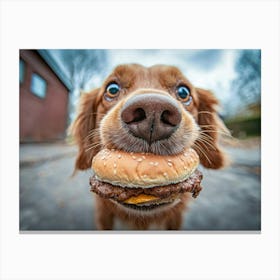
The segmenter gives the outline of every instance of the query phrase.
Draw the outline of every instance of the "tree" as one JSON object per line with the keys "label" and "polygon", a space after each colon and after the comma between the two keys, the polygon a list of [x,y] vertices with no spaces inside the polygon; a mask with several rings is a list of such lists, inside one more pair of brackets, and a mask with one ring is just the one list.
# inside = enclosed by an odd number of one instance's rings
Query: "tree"
{"label": "tree", "polygon": [[107,60],[107,54],[106,50],[74,49],[76,50],[60,50],[59,57],[60,57],[60,61],[63,66],[65,73],[68,77],[72,85],[72,89],[70,93],[69,108],[69,122],[72,122],[75,116],[77,104],[82,91],[85,91],[87,83],[91,80],[93,76],[102,76],[106,69],[108,65]]}
{"label": "tree", "polygon": [[261,50],[244,50],[240,52],[240,53],[237,59],[236,66],[236,70],[238,74],[237,78],[233,82],[233,89],[239,98],[241,103],[246,106],[255,103],[260,103],[261,97]]}
{"label": "tree", "polygon": [[80,90],[84,90],[86,85],[93,76],[94,75],[99,75],[106,69],[107,65],[107,55],[105,50],[91,50],[87,49],[83,50],[76,49],[78,50],[63,50],[61,53],[61,58],[63,63],[66,67],[68,71],[68,75],[71,81],[73,88],[79,88]]}

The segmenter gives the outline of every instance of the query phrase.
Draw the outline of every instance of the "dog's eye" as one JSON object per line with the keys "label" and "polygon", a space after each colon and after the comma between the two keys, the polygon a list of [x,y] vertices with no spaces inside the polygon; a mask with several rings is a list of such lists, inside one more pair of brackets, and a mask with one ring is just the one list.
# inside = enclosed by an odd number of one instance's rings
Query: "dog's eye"
{"label": "dog's eye", "polygon": [[111,84],[107,86],[106,90],[107,94],[111,97],[115,97],[119,92],[120,90],[120,86],[116,83],[111,83]]}
{"label": "dog's eye", "polygon": [[186,105],[190,105],[190,104],[192,100],[191,93],[190,95],[190,90],[185,86],[179,86],[177,89],[177,97]]}

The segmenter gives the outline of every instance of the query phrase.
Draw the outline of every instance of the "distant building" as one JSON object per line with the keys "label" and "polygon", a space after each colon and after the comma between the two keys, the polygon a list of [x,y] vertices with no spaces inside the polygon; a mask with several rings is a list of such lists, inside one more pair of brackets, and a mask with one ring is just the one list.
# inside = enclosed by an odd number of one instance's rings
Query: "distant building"
{"label": "distant building", "polygon": [[64,139],[68,123],[68,104],[70,87],[68,82],[48,55],[47,51],[25,50],[20,50],[19,72],[20,92],[20,142],[35,142],[54,141]]}

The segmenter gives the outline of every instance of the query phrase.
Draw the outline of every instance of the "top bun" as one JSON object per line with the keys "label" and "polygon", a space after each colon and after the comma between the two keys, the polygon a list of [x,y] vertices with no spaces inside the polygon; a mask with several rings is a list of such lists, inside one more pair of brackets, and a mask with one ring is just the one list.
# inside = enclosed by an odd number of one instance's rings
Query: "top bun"
{"label": "top bun", "polygon": [[94,170],[96,178],[101,181],[111,183],[109,184],[125,187],[130,187],[151,188],[151,187],[167,185],[184,181],[193,173],[199,164],[199,158],[197,154],[193,149],[189,148],[184,151],[183,153],[175,155],[157,155],[149,153],[128,153],[123,151],[111,149],[113,150],[105,149],[101,150],[92,160],[92,169]]}

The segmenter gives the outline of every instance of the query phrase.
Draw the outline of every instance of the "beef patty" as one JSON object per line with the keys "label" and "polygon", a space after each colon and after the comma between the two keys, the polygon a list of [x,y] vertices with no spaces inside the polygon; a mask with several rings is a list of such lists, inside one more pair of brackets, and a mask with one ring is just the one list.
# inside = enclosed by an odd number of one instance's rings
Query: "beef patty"
{"label": "beef patty", "polygon": [[203,177],[202,173],[200,171],[196,170],[189,178],[182,182],[177,183],[168,185],[149,188],[132,188],[116,186],[109,183],[99,181],[94,175],[90,179],[91,191],[106,199],[112,199],[118,202],[123,202],[129,198],[135,196],[142,194],[151,195],[155,196],[161,199],[164,199],[178,194],[187,192],[191,192],[193,197],[196,198],[199,194],[202,188],[200,185],[200,183]]}

